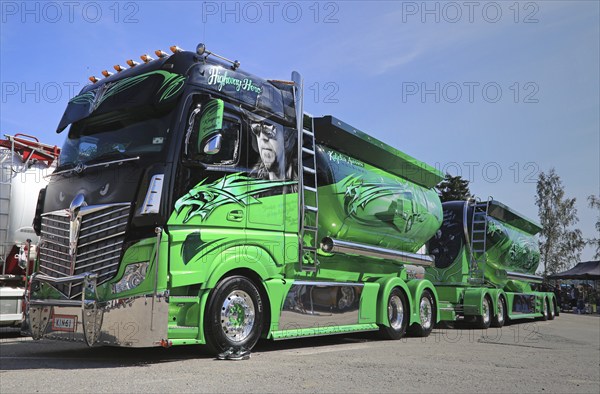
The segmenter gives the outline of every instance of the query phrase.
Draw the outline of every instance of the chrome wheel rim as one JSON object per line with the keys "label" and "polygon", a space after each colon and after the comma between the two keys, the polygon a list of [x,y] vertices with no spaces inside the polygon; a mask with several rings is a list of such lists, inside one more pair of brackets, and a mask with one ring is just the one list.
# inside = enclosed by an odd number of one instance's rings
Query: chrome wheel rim
{"label": "chrome wheel rim", "polygon": [[550,316],[554,317],[555,313],[554,307],[552,306],[550,306],[549,309]]}
{"label": "chrome wheel rim", "polygon": [[400,330],[402,327],[404,316],[403,304],[399,296],[393,295],[390,299],[388,306],[388,316],[391,327],[395,330]]}
{"label": "chrome wheel rim", "polygon": [[487,298],[484,298],[483,305],[482,310],[483,308],[483,322],[487,325],[490,321],[490,313],[489,302]]}
{"label": "chrome wheel rim", "polygon": [[249,337],[255,322],[255,309],[254,304],[249,294],[241,290],[235,290],[226,297],[221,308],[221,327],[226,337],[233,342],[241,342]]}
{"label": "chrome wheel rim", "polygon": [[422,328],[427,330],[431,327],[432,323],[432,314],[433,308],[430,299],[427,297],[422,297],[420,304],[420,312],[421,324]]}
{"label": "chrome wheel rim", "polygon": [[545,300],[543,300],[543,312],[544,316],[548,317],[548,312],[547,301]]}
{"label": "chrome wheel rim", "polygon": [[502,324],[504,321],[504,303],[502,299],[499,299],[498,302],[498,315],[497,319],[500,324]]}

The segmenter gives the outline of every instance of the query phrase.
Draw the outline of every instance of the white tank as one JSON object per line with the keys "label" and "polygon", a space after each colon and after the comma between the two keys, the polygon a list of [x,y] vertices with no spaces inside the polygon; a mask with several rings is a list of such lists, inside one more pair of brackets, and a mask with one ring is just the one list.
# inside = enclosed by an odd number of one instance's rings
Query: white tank
{"label": "white tank", "polygon": [[48,176],[55,169],[56,160],[49,167],[46,162],[33,160],[25,163],[18,154],[5,147],[0,147],[0,164],[1,168],[0,191],[0,258],[6,261],[7,255],[14,245],[23,246],[29,238],[33,244],[37,244],[39,240],[34,231],[32,224],[35,213],[37,198],[40,190],[48,184]]}

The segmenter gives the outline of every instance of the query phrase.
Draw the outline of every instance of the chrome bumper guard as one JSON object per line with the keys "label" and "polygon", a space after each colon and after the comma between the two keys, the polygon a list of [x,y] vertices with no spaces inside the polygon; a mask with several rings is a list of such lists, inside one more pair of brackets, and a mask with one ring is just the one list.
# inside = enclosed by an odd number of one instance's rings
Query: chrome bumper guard
{"label": "chrome bumper guard", "polygon": [[51,286],[58,284],[83,283],[83,289],[80,300],[62,299],[28,299],[28,318],[32,337],[37,340],[44,338],[71,341],[86,342],[88,346],[105,345],[132,347],[146,347],[159,346],[167,339],[168,329],[168,301],[165,293],[160,293],[117,299],[101,302],[97,301],[97,274],[85,273],[80,275],[57,278],[35,273],[31,279],[31,284],[44,283]]}

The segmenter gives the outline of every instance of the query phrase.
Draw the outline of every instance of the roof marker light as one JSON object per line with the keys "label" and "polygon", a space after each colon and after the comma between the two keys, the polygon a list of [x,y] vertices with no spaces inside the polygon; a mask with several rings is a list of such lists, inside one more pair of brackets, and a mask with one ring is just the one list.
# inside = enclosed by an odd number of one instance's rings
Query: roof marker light
{"label": "roof marker light", "polygon": [[102,75],[106,78],[111,77],[109,76],[113,75],[113,73],[108,71],[109,70],[103,70],[102,73]]}
{"label": "roof marker light", "polygon": [[90,76],[89,79],[92,83],[97,83],[99,80],[94,76]]}
{"label": "roof marker light", "polygon": [[139,63],[131,59],[130,59],[125,62],[132,68],[138,65],[139,65]]}
{"label": "roof marker light", "polygon": [[160,57],[158,58],[163,58],[168,56],[168,54],[159,49],[155,51],[156,56]]}
{"label": "roof marker light", "polygon": [[155,59],[153,58],[147,54],[143,54],[145,55],[141,55],[140,58],[144,63],[148,63],[153,60]]}
{"label": "roof marker light", "polygon": [[170,51],[171,50],[173,54],[184,51],[179,47],[176,45],[174,45],[170,47]]}
{"label": "roof marker light", "polygon": [[122,67],[122,66],[118,64],[113,66],[114,68],[117,72],[120,72],[125,70],[126,69]]}

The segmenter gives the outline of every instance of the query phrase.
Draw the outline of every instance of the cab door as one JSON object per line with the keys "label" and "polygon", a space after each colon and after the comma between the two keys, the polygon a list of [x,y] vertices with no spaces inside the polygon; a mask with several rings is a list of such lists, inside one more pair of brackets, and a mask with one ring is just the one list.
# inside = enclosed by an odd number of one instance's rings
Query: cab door
{"label": "cab door", "polygon": [[173,213],[168,222],[171,245],[170,250],[170,271],[174,287],[202,282],[215,258],[228,248],[237,245],[245,245],[248,212],[247,195],[249,178],[247,172],[248,165],[244,147],[247,143],[243,132],[244,127],[241,115],[235,107],[225,104],[221,99],[195,101],[189,112],[188,122],[180,168],[176,182],[177,188]]}

